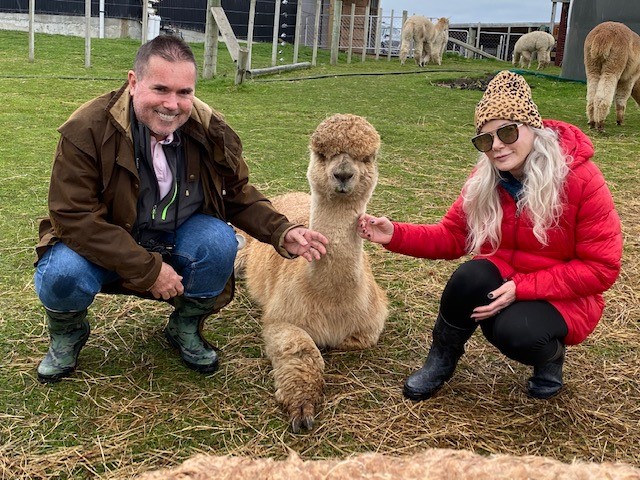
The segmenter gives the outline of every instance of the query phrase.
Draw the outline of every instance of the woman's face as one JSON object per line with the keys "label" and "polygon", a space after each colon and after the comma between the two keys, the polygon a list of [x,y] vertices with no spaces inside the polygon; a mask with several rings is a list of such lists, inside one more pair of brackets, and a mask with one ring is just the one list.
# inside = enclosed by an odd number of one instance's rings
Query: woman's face
{"label": "woman's face", "polygon": [[522,124],[518,129],[518,138],[514,143],[508,144],[503,143],[494,132],[503,125],[513,124],[513,121],[497,119],[487,122],[482,128],[480,133],[493,133],[493,143],[492,148],[485,153],[494,166],[500,171],[505,172],[510,172],[515,178],[521,178],[523,174],[524,165],[527,158],[533,147],[534,137],[533,131],[529,126]]}

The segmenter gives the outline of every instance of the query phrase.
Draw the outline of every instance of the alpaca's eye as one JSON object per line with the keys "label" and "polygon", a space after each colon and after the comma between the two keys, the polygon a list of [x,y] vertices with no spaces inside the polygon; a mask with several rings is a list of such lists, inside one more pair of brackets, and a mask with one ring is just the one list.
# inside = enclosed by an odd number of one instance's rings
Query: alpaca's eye
{"label": "alpaca's eye", "polygon": [[372,157],[370,156],[366,156],[364,157],[363,157],[361,161],[363,162],[361,163],[370,163],[372,161]]}

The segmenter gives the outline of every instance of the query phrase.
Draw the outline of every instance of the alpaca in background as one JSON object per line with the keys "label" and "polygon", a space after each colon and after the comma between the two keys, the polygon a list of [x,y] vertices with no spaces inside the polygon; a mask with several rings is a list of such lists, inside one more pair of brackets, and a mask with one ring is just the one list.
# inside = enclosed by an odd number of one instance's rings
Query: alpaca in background
{"label": "alpaca in background", "polygon": [[266,356],[272,361],[276,398],[287,414],[293,432],[313,428],[314,416],[323,396],[324,382],[324,362],[320,348],[347,350],[362,349],[375,345],[383,329],[387,314],[387,296],[374,279],[368,257],[363,248],[363,241],[356,233],[357,218],[364,212],[377,182],[378,174],[376,158],[380,147],[380,138],[376,130],[362,116],[337,114],[325,120],[317,127],[310,140],[310,162],[306,173],[312,193],[294,192],[273,198],[273,205],[294,223],[308,224],[311,229],[321,232],[328,238],[327,253],[322,259],[309,263],[305,259],[285,260],[269,245],[247,238],[247,244],[238,254],[235,267],[245,278],[249,296],[263,308],[262,322]]}
{"label": "alpaca in background", "polygon": [[441,17],[436,23],[434,27],[434,35],[430,43],[430,50],[432,57],[438,65],[441,65],[443,56],[446,50],[449,36],[449,19],[445,17]]}
{"label": "alpaca in background", "polygon": [[521,36],[517,41],[514,47],[513,60],[513,65],[519,64],[520,68],[524,68],[525,63],[530,69],[534,53],[537,57],[538,65],[537,69],[539,70],[544,68],[550,64],[550,53],[555,44],[555,38],[549,33],[542,31],[533,31]]}
{"label": "alpaca in background", "polygon": [[586,112],[589,126],[603,132],[605,119],[609,113],[612,102],[615,98],[616,118],[618,126],[623,123],[627,100],[631,95],[640,106],[640,36],[622,23],[608,21],[598,25],[591,30],[585,39],[584,48],[584,62],[587,80],[587,105]]}
{"label": "alpaca in background", "polygon": [[403,26],[401,37],[400,59],[401,65],[404,65],[410,49],[412,40],[414,44],[414,58],[416,65],[422,67],[428,63],[432,54],[430,42],[435,34],[435,27],[431,21],[426,17],[418,15],[413,15],[407,19]]}

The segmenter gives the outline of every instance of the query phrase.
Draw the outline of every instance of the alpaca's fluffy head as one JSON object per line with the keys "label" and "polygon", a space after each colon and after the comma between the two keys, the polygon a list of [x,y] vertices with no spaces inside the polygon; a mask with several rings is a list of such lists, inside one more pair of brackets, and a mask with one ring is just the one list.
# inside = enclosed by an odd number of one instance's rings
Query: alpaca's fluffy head
{"label": "alpaca's fluffy head", "polygon": [[336,114],[326,119],[320,123],[311,137],[309,147],[311,151],[326,158],[330,158],[342,153],[346,153],[356,160],[361,161],[367,158],[375,157],[378,153],[380,146],[380,136],[374,127],[363,117],[350,114]]}
{"label": "alpaca's fluffy head", "polygon": [[377,182],[378,175],[376,158],[380,148],[380,138],[375,128],[363,117],[348,114],[336,114],[320,123],[310,138],[310,162],[307,175],[313,194],[329,199],[340,197],[346,201],[357,202],[368,201]]}
{"label": "alpaca's fluffy head", "polygon": [[450,22],[448,17],[442,17],[440,18],[439,18],[436,24],[436,27],[441,31],[448,30]]}

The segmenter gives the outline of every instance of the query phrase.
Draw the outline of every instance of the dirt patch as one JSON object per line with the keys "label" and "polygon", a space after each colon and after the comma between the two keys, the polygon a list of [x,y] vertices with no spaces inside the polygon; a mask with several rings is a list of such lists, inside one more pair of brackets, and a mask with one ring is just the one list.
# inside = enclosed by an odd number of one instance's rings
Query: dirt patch
{"label": "dirt patch", "polygon": [[484,91],[490,81],[494,78],[495,74],[493,74],[483,78],[472,78],[466,77],[458,78],[450,80],[446,80],[438,82],[434,82],[434,85],[449,88],[462,89],[479,90]]}

